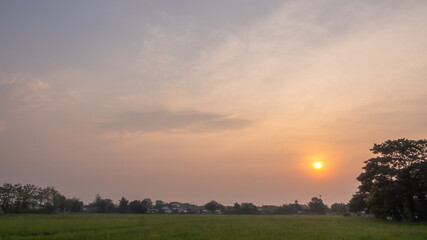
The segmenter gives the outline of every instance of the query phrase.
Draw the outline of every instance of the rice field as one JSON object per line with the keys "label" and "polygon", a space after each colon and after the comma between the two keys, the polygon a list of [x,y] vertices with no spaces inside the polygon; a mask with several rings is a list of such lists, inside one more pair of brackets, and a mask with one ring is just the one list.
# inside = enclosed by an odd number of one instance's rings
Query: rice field
{"label": "rice field", "polygon": [[135,239],[246,239],[303,239],[326,240],[376,239],[427,240],[427,223],[405,223],[387,222],[382,220],[357,217],[327,216],[303,216],[265,215],[137,215],[105,214],[58,214],[56,215],[6,215],[0,216],[0,240],[13,239],[122,239],[130,240]]}

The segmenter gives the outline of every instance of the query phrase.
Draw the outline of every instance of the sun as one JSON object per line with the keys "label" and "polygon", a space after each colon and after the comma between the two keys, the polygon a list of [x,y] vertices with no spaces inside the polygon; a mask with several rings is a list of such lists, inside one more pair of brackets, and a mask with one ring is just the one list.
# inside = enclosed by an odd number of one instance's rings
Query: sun
{"label": "sun", "polygon": [[319,162],[316,162],[314,165],[314,166],[316,169],[320,169],[322,166],[323,165]]}

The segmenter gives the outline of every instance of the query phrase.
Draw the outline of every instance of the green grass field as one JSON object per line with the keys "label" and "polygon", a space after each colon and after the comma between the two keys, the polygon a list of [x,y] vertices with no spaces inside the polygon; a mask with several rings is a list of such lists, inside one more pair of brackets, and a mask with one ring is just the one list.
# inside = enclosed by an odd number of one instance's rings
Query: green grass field
{"label": "green grass field", "polygon": [[359,217],[324,216],[279,216],[245,215],[123,215],[81,214],[65,215],[58,215],[8,215],[0,216],[0,240],[11,239],[124,239],[128,240],[135,239],[322,239],[326,240],[339,239],[397,239],[408,240],[412,239],[427,240],[427,224],[396,223],[373,219],[367,219]]}

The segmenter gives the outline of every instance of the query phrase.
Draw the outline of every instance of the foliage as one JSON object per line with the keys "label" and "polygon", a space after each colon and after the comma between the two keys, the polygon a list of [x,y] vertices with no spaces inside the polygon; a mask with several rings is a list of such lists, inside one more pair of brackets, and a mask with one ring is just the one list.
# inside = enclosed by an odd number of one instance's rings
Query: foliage
{"label": "foliage", "polygon": [[228,208],[223,207],[221,208],[225,213],[234,214],[259,214],[259,211],[257,206],[256,206],[252,203],[242,203],[240,204],[236,202],[232,207],[226,207]]}
{"label": "foliage", "polygon": [[161,200],[156,200],[155,203],[155,208],[159,210],[166,204]]}
{"label": "foliage", "polygon": [[239,214],[258,214],[259,212],[257,207],[252,203],[243,203],[240,205],[240,209]]}
{"label": "foliage", "polygon": [[142,204],[148,209],[152,208],[153,206],[152,200],[149,198],[144,198],[146,199],[142,200]]}
{"label": "foliage", "polygon": [[236,202],[237,203],[234,203],[233,207],[231,209],[230,213],[238,214],[240,211],[240,204]]}
{"label": "foliage", "polygon": [[347,204],[341,203],[334,203],[333,205],[332,203],[330,210],[331,212],[336,214],[343,215],[347,214],[349,211],[349,206]]}
{"label": "foliage", "polygon": [[301,210],[301,206],[298,204],[298,200],[297,202],[296,200],[294,204],[285,204],[279,207],[278,212],[278,214],[296,214]]}
{"label": "foliage", "polygon": [[315,197],[314,196],[308,204],[309,208],[310,206],[310,211],[317,214],[326,214],[327,208],[328,207],[324,204],[322,199]]}
{"label": "foliage", "polygon": [[81,212],[83,209],[83,202],[81,201],[77,198],[74,198],[70,199],[66,199],[64,204],[63,211],[66,212]]}
{"label": "foliage", "polygon": [[349,205],[349,210],[352,212],[358,213],[359,212],[366,211],[367,209],[367,195],[368,194],[359,192],[355,194],[354,194],[352,198],[349,202],[348,207]]}
{"label": "foliage", "polygon": [[375,144],[371,151],[379,156],[365,161],[364,171],[357,179],[362,183],[359,187],[359,192],[355,194],[350,204],[353,210],[359,210],[366,204],[368,210],[372,212],[378,217],[384,218],[388,216],[392,216],[396,220],[406,219],[410,220],[421,219],[427,219],[426,207],[427,185],[427,140],[417,140],[400,139],[396,140],[389,140],[379,144]]}
{"label": "foliage", "polygon": [[147,208],[145,206],[141,201],[135,200],[129,203],[129,209],[131,213],[140,214],[145,213],[147,212]]}
{"label": "foliage", "polygon": [[111,213],[115,211],[115,207],[112,200],[110,199],[102,199],[100,195],[98,193],[95,198],[95,201],[91,204],[90,205],[91,208],[94,208],[97,213]]}
{"label": "foliage", "polygon": [[22,185],[20,184],[16,184],[4,183],[3,186],[0,186],[0,206],[2,210],[6,213],[52,213],[57,212],[61,204],[61,199],[66,198],[61,195],[52,187],[41,188],[31,184]]}
{"label": "foliage", "polygon": [[204,208],[207,210],[211,211],[220,210],[221,206],[215,201],[213,200],[208,203],[204,205]]}
{"label": "foliage", "polygon": [[122,197],[119,202],[118,211],[121,213],[126,213],[128,210],[129,205],[128,207],[129,201],[124,197]]}
{"label": "foliage", "polygon": [[12,184],[8,183],[6,183],[1,187],[0,188],[0,206],[5,213],[9,212],[14,204],[15,196],[16,193],[15,188]]}

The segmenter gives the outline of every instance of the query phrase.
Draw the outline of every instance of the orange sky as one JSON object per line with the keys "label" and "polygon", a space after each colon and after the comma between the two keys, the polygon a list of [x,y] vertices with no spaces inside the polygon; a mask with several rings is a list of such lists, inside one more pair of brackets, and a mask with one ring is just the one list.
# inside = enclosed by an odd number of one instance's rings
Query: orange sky
{"label": "orange sky", "polygon": [[[360,174],[363,161],[371,157],[369,150],[374,143],[399,138],[419,139],[427,137],[427,56],[427,4],[423,1],[339,1],[325,0],[310,4],[301,1],[239,2],[188,2],[176,3],[130,2],[125,5],[112,1],[94,2],[87,5],[82,2],[49,4],[45,2],[20,4],[10,1],[0,9],[0,176],[0,183],[31,183],[42,186],[52,185],[69,197],[76,196],[88,203],[98,194],[116,201],[123,196],[133,200],[147,198],[203,204],[213,199],[225,204],[248,201],[257,204],[283,204],[297,200],[304,204],[320,194],[326,203],[347,202],[358,188],[356,177]],[[323,163],[322,169],[316,171],[312,166],[317,160]]]}

